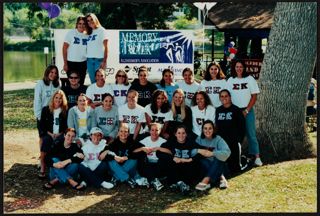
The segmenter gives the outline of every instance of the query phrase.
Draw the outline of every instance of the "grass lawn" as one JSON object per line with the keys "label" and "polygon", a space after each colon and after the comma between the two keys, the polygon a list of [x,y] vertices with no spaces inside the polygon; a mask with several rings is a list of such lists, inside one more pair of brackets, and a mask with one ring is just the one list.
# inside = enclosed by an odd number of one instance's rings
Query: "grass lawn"
{"label": "grass lawn", "polygon": [[[302,160],[297,160],[268,165],[251,169],[244,173],[233,178],[229,179],[229,189],[223,190],[214,187],[206,193],[193,191],[191,195],[185,196],[173,193],[167,190],[156,192],[151,189],[131,189],[124,185],[108,190],[89,188],[83,192],[76,192],[69,188],[61,187],[45,193],[41,188],[43,182],[35,178],[36,157],[40,154],[36,151],[26,152],[26,158],[14,157],[13,151],[17,151],[21,148],[29,149],[27,145],[21,143],[15,147],[13,136],[25,136],[36,135],[36,123],[33,116],[33,90],[4,91],[4,138],[5,142],[4,159],[5,163],[4,180],[4,211],[12,213],[127,213],[173,213],[180,212],[193,213],[260,212],[317,212],[317,159],[313,158]],[[14,209],[13,205],[24,199],[32,204]],[[316,144],[316,133],[311,133],[311,138]],[[26,140],[31,137],[22,137]]]}

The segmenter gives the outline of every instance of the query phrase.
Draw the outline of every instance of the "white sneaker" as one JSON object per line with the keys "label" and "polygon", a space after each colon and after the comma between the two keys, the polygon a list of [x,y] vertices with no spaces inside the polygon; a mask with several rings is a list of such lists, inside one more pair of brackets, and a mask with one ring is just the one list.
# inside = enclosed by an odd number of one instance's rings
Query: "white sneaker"
{"label": "white sneaker", "polygon": [[256,158],[254,162],[254,165],[257,166],[262,166],[263,164],[260,158],[261,157],[257,158]]}
{"label": "white sneaker", "polygon": [[164,187],[161,182],[160,182],[158,178],[155,178],[151,183],[156,190],[159,191]]}
{"label": "white sneaker", "polygon": [[104,180],[101,184],[102,187],[106,189],[110,189],[114,187],[115,186],[111,183],[105,181]]}
{"label": "white sneaker", "polygon": [[82,185],[85,187],[87,186],[87,183],[84,181],[83,181],[79,184]]}
{"label": "white sneaker", "polygon": [[147,179],[148,178],[142,177],[135,180],[135,182],[140,186],[149,186],[149,183]]}
{"label": "white sneaker", "polygon": [[221,179],[223,180],[220,180],[219,188],[221,189],[225,189],[228,188],[228,183],[226,179]]}

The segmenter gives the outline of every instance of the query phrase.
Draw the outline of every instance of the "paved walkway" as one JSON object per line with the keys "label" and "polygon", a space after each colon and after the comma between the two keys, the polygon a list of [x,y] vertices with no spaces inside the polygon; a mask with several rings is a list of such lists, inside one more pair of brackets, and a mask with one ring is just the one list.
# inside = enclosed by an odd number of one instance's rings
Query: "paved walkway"
{"label": "paved walkway", "polygon": [[3,85],[4,91],[8,91],[24,89],[34,89],[37,81],[26,81],[24,82],[7,83],[4,83],[4,87]]}

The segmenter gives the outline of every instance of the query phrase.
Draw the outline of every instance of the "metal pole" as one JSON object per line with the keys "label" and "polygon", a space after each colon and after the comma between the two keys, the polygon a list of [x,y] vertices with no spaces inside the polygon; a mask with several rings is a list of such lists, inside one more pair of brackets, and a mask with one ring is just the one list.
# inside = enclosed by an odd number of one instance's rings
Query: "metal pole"
{"label": "metal pole", "polygon": [[212,62],[215,60],[214,55],[214,29],[212,29],[212,54],[211,52],[212,56]]}

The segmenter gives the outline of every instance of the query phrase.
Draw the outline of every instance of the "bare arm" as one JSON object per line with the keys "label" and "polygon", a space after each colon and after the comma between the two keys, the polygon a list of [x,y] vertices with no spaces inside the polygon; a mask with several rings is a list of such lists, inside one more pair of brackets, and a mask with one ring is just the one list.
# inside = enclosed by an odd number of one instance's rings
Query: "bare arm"
{"label": "bare arm", "polygon": [[172,155],[172,153],[169,149],[161,147],[156,147],[155,146],[154,151],[159,151],[164,153],[168,153],[168,154]]}
{"label": "bare arm", "polygon": [[105,69],[107,64],[105,63],[107,63],[108,53],[108,40],[104,40],[103,42],[103,46],[105,47],[104,53],[104,57],[100,66],[100,68]]}
{"label": "bare arm", "polygon": [[146,123],[149,129],[150,129],[150,125],[152,121],[151,122],[151,118],[146,112],[145,115]]}
{"label": "bare arm", "polygon": [[148,153],[152,152],[152,148],[145,147],[141,147],[136,149],[132,152],[135,153],[137,153],[142,151],[146,153]]}
{"label": "bare arm", "polygon": [[133,140],[136,140],[137,136],[138,136],[141,128],[141,124],[139,121],[136,125],[133,137]]}
{"label": "bare arm", "polygon": [[169,123],[167,122],[165,122],[163,126],[161,131],[161,135],[166,139],[170,138],[169,137],[169,135],[166,131]]}
{"label": "bare arm", "polygon": [[67,72],[68,71],[67,56],[67,52],[69,45],[69,44],[65,42],[63,43],[63,47],[62,51],[64,64],[63,68],[65,72],[66,71]]}
{"label": "bare arm", "polygon": [[248,113],[246,112],[249,112],[254,105],[257,99],[257,94],[253,94],[252,93],[251,98],[247,107],[246,110],[243,111],[245,118]]}

